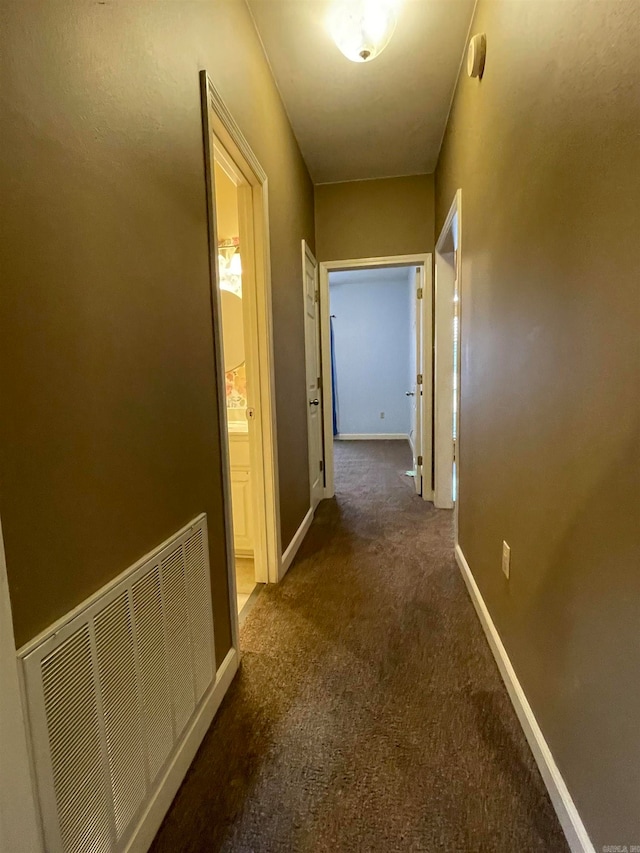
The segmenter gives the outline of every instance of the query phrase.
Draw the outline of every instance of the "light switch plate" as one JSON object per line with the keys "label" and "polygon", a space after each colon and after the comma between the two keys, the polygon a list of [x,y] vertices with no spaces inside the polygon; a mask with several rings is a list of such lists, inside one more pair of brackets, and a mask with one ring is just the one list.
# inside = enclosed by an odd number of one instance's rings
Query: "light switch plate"
{"label": "light switch plate", "polygon": [[510,563],[511,551],[510,547],[505,540],[503,541],[502,548],[502,570],[506,578],[509,579],[510,577]]}

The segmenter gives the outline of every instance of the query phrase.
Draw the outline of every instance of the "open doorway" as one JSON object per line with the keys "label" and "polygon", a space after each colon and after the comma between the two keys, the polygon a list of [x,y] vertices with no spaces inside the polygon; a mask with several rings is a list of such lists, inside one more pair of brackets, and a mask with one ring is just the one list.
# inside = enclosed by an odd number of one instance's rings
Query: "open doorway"
{"label": "open doorway", "polygon": [[269,265],[268,254],[267,177],[204,71],[201,76],[205,125],[206,168],[209,197],[209,231],[212,274],[212,300],[218,396],[224,466],[225,510],[230,604],[234,615],[234,634],[263,583],[278,580],[281,548],[277,488],[277,469]]}
{"label": "open doorway", "polygon": [[461,322],[460,253],[461,221],[461,193],[458,189],[436,245],[435,260],[435,281],[434,300],[435,312],[434,409],[434,502],[438,508],[456,508],[456,526],[459,491],[459,455],[460,343]]}
{"label": "open doorway", "polygon": [[432,408],[431,363],[432,339],[431,255],[414,255],[321,263],[320,268],[320,302],[321,306],[323,415],[325,462],[325,497],[335,495],[337,460],[349,457],[348,465],[364,467],[386,452],[384,445],[375,446],[370,442],[394,442],[385,446],[402,464],[409,486],[426,500],[432,500],[431,412]]}
{"label": "open doorway", "polygon": [[252,399],[255,382],[247,352],[251,330],[246,301],[243,297],[243,255],[246,267],[247,259],[240,240],[239,211],[239,189],[245,182],[218,142],[214,150],[214,170],[218,260],[218,280],[221,314],[226,404],[226,440],[229,457],[237,608],[240,615],[258,587],[254,542],[256,526],[258,522],[252,472],[249,427],[253,412],[249,403]]}

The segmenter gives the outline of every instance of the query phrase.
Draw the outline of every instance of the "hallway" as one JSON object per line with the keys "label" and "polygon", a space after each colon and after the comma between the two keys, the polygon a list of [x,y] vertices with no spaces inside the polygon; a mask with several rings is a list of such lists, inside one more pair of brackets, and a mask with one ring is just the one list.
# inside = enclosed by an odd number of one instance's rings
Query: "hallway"
{"label": "hallway", "polygon": [[336,442],[336,500],[321,503],[312,528],[284,584],[264,589],[242,632],[243,664],[152,847],[154,853],[185,851],[288,851],[462,851],[466,853],[561,853],[567,846],[452,556],[451,512],[435,510],[415,496],[404,472],[410,464],[409,446],[400,441]]}

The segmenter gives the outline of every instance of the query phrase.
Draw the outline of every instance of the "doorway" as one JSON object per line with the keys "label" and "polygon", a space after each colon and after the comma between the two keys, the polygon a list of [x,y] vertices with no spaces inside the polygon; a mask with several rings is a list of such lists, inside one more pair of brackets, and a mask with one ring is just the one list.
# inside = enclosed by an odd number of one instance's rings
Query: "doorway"
{"label": "doorway", "polygon": [[215,202],[218,260],[218,285],[221,310],[221,325],[225,381],[227,454],[229,459],[237,608],[240,616],[258,587],[257,578],[265,574],[254,546],[258,516],[251,461],[251,440],[260,436],[250,436],[250,422],[253,416],[254,387],[256,380],[246,351],[250,345],[251,328],[243,286],[243,257],[246,272],[247,254],[240,239],[239,213],[241,188],[247,184],[222,146],[217,140],[214,147],[214,168]]}
{"label": "doorway", "polygon": [[435,260],[435,313],[434,406],[434,501],[437,508],[455,508],[456,528],[459,492],[460,450],[459,420],[460,380],[461,288],[460,283],[461,193],[458,189],[436,245]]}
{"label": "doorway", "polygon": [[432,500],[432,451],[431,431],[432,393],[431,372],[432,342],[431,255],[411,255],[320,263],[320,291],[322,354],[323,422],[325,466],[325,497],[335,495],[334,442],[382,440],[408,441],[412,460],[406,474],[411,477],[415,491],[426,500]]}
{"label": "doorway", "polygon": [[205,132],[205,158],[209,208],[209,232],[212,278],[212,305],[225,498],[225,517],[230,606],[234,619],[234,640],[237,647],[238,616],[243,617],[263,583],[278,581],[281,548],[278,497],[269,256],[267,177],[205,72],[201,76]]}

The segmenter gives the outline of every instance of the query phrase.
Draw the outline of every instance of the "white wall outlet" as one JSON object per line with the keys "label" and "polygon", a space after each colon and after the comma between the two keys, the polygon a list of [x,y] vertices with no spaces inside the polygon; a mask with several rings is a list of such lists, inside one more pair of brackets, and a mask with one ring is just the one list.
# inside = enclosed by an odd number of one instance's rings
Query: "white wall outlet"
{"label": "white wall outlet", "polygon": [[510,568],[511,550],[509,546],[506,541],[503,541],[502,546],[502,570],[507,579],[511,578],[510,577]]}
{"label": "white wall outlet", "polygon": [[383,419],[385,418],[385,414],[384,412],[380,412],[380,418]]}

